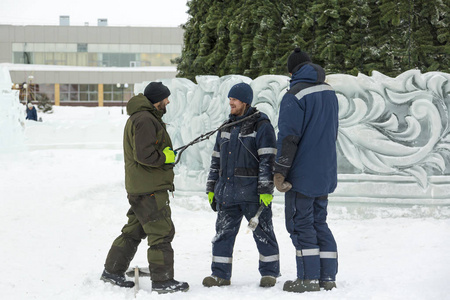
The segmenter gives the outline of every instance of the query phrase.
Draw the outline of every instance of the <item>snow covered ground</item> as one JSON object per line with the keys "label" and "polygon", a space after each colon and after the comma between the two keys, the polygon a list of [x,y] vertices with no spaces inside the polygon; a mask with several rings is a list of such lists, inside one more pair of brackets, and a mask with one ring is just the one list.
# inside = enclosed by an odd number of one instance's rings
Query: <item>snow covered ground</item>
{"label": "snow covered ground", "polygon": [[[26,142],[28,150],[14,154],[0,154],[0,237],[1,241],[0,252],[3,270],[0,281],[0,299],[133,299],[135,290],[115,287],[99,280],[105,258],[111,244],[126,221],[125,215],[129,206],[126,198],[121,138],[126,117],[116,108],[54,107],[54,115],[39,114],[45,122],[26,121]],[[210,274],[211,243],[214,233],[215,213],[210,210],[205,193],[189,195],[176,191],[171,204],[176,233],[173,245],[175,252],[175,279],[189,282],[190,292],[167,295],[152,294],[149,278],[140,278],[141,288],[135,299],[159,298],[164,299],[272,299],[278,297],[285,299],[450,299],[450,219],[438,213],[428,213],[431,217],[420,217],[420,211],[432,211],[437,208],[423,207],[404,208],[342,204],[330,202],[329,223],[338,243],[339,259],[338,288],[332,291],[301,294],[291,294],[282,291],[284,281],[295,279],[295,252],[284,226],[283,202],[279,197],[273,205],[275,229],[280,247],[282,275],[275,287],[268,289],[259,288],[258,254],[250,232],[246,228],[244,221],[235,245],[232,285],[224,288],[204,288],[201,283],[204,277]],[[146,266],[146,243],[144,239],[131,265]]]}

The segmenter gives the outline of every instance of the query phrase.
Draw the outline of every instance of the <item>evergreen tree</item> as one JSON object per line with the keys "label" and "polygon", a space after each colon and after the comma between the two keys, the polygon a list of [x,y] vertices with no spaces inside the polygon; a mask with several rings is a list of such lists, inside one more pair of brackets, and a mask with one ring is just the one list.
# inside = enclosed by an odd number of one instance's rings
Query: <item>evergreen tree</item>
{"label": "evergreen tree", "polygon": [[423,0],[322,0],[312,1],[286,0],[282,1],[268,0],[222,0],[218,1],[192,0],[188,2],[190,18],[184,26],[184,47],[181,56],[173,61],[178,64],[178,76],[195,80],[196,75],[208,74],[222,76],[229,74],[240,74],[254,78],[266,74],[287,74],[286,61],[295,46],[309,53],[314,62],[323,66],[327,73],[345,73],[355,75],[360,72],[370,75],[375,70],[394,77],[407,70],[417,68],[424,72],[437,70],[450,73],[450,10],[448,1],[436,0],[427,1]]}
{"label": "evergreen tree", "polygon": [[53,113],[52,108],[52,103],[46,94],[37,94],[36,97],[38,102],[37,105],[39,109],[45,113]]}

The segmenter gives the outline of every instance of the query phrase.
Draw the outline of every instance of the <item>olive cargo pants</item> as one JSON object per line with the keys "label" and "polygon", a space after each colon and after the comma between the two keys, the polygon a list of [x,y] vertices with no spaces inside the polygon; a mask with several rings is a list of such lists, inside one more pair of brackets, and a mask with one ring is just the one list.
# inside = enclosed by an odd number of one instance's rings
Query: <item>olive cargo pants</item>
{"label": "olive cargo pants", "polygon": [[128,194],[128,199],[131,206],[127,214],[128,222],[122,229],[122,234],[115,239],[106,259],[105,266],[106,271],[113,274],[124,274],[133,258],[142,239],[147,238],[149,247],[147,256],[152,281],[162,281],[173,279],[174,273],[173,267],[174,263],[173,256],[173,250],[171,246],[175,231],[171,216],[169,196],[167,191],[160,191],[151,194],[139,195],[132,195]]}

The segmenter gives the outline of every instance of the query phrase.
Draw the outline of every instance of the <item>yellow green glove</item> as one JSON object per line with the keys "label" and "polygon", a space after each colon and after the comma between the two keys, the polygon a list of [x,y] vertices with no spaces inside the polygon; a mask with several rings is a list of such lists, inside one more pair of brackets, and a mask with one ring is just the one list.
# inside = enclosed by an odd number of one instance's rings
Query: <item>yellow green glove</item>
{"label": "yellow green glove", "polygon": [[164,148],[163,152],[166,158],[165,161],[166,164],[170,164],[175,162],[175,158],[176,154],[170,147],[165,147],[167,148]]}
{"label": "yellow green glove", "polygon": [[217,212],[217,205],[216,201],[214,197],[214,192],[208,192],[208,199],[211,207],[214,212]]}
{"label": "yellow green glove", "polygon": [[265,204],[267,207],[271,203],[273,199],[273,195],[269,194],[260,194],[260,201],[259,201],[261,205],[261,202]]}
{"label": "yellow green glove", "polygon": [[208,199],[210,204],[212,204],[214,199],[214,192],[208,192]]}

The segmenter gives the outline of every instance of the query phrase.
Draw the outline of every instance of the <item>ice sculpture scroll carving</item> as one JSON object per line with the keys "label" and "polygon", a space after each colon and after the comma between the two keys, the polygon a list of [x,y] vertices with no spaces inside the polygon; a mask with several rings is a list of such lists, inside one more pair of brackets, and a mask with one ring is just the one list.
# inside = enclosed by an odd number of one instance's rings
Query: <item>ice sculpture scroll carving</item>
{"label": "ice sculpture scroll carving", "polygon": [[[338,167],[339,177],[338,188],[332,196],[335,200],[348,201],[358,198],[373,202],[404,203],[450,204],[450,115],[449,111],[450,99],[450,74],[438,72],[431,72],[423,74],[416,70],[410,70],[393,79],[375,71],[371,77],[360,74],[356,76],[337,74],[327,76],[327,81],[337,92],[339,103]],[[254,90],[253,105],[268,115],[275,128],[278,120],[278,110],[282,97],[287,90],[289,78],[285,76],[269,75],[259,77],[254,80],[244,76],[231,75],[223,77],[209,76],[197,76],[197,85],[186,79],[162,80],[172,91],[170,106],[164,120],[169,124],[168,129],[173,139],[175,147],[184,145],[200,135],[218,127],[227,117],[229,112],[227,94],[232,85],[241,82],[248,82]],[[214,141],[214,136],[207,141],[195,145],[186,150],[176,171],[178,176],[183,176],[183,180],[177,185],[177,189],[186,191],[203,190],[210,161],[210,157]],[[142,92],[147,82],[135,86],[135,93]]]}

